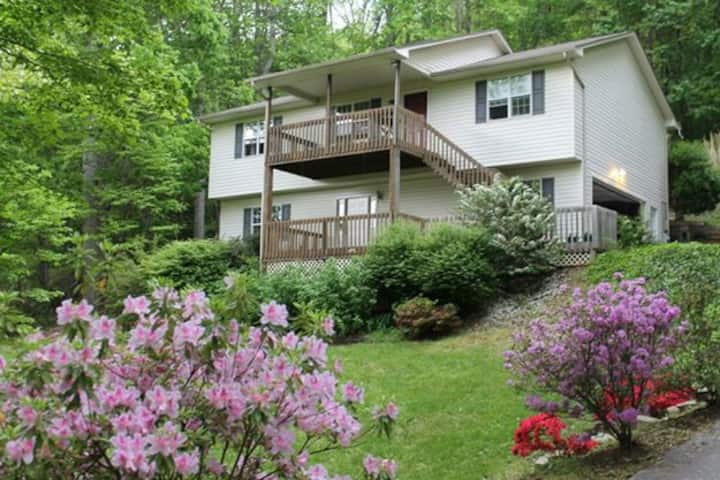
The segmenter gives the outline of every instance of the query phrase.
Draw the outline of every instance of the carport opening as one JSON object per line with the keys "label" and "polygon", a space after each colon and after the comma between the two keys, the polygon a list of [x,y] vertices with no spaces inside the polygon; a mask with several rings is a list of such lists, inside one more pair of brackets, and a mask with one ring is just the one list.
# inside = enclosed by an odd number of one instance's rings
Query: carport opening
{"label": "carport opening", "polygon": [[640,213],[640,202],[631,196],[604,184],[596,180],[593,180],[593,204],[601,206],[615,211],[621,214],[633,217],[637,217]]}

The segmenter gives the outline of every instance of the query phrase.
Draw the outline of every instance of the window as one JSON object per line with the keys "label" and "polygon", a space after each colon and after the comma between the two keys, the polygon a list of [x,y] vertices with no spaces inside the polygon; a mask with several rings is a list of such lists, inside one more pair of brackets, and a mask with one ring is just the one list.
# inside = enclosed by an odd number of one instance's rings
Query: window
{"label": "window", "polygon": [[336,208],[337,216],[341,216],[371,214],[376,213],[377,205],[377,201],[376,197],[369,195],[364,196],[360,196],[340,198],[337,201]]}
{"label": "window", "polygon": [[546,177],[541,179],[534,179],[524,180],[523,182],[534,190],[539,193],[545,198],[554,206],[554,178],[550,177]]}
{"label": "window", "polygon": [[488,81],[487,88],[488,110],[488,118],[493,119],[507,118],[509,117],[528,114],[531,112],[531,75],[529,74],[515,76],[502,78]]}
{"label": "window", "polygon": [[[235,158],[250,156],[259,155],[264,153],[264,121],[258,121],[236,125],[235,152]],[[274,116],[271,121],[271,126],[282,125],[282,116]]]}
{"label": "window", "polygon": [[[253,207],[249,208],[246,208],[244,214],[245,219],[244,232],[244,236],[255,235],[259,235],[261,230],[262,220],[262,211],[261,207]],[[279,221],[290,220],[290,204],[284,204],[282,205],[274,205],[272,217],[273,221]]]}

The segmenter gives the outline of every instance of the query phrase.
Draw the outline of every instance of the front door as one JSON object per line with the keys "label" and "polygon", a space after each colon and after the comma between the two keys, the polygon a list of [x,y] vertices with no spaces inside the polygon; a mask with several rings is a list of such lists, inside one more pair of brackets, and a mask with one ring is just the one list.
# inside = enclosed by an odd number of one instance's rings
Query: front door
{"label": "front door", "polygon": [[427,91],[422,91],[424,92],[420,92],[404,95],[404,107],[414,112],[426,117],[427,113]]}

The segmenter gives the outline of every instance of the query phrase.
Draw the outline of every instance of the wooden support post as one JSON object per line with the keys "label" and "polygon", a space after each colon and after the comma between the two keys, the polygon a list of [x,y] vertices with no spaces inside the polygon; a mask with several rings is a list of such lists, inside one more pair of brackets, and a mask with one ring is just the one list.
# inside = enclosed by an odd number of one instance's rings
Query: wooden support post
{"label": "wooden support post", "polygon": [[394,83],[393,124],[393,138],[392,147],[389,153],[389,167],[388,204],[391,222],[393,223],[399,211],[400,179],[400,172],[401,154],[399,146],[399,134],[400,130],[399,119],[399,109],[401,100],[400,89],[400,60],[395,60],[394,65],[395,74]]}
{"label": "wooden support post", "polygon": [[268,87],[268,92],[265,111],[265,144],[264,148],[265,154],[265,162],[264,181],[261,206],[261,228],[260,251],[261,266],[264,268],[265,255],[269,244],[268,239],[269,226],[272,221],[272,210],[273,202],[272,198],[273,182],[273,168],[269,165],[267,153],[269,150],[270,130],[272,115],[272,87]]}
{"label": "wooden support post", "polygon": [[325,113],[326,121],[325,144],[328,148],[332,143],[332,139],[334,132],[334,118],[331,118],[333,113],[332,108],[332,74],[327,74],[326,93],[326,100]]}

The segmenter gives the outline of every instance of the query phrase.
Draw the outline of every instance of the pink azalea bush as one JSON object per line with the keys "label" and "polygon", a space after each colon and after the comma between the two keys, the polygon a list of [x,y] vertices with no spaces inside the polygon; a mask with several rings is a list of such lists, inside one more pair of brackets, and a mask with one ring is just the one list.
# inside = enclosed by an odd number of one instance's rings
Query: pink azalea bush
{"label": "pink azalea bush", "polygon": [[560,395],[565,399],[564,406],[535,396],[528,397],[528,405],[534,409],[551,413],[562,409],[580,415],[583,411],[593,414],[624,448],[632,446],[632,430],[640,413],[646,410],[649,391],[644,387],[660,372],[674,363],[672,352],[687,325],[678,321],[680,309],[670,303],[664,292],[651,294],[644,291],[644,279],[620,280],[618,284],[602,283],[586,291],[577,288],[572,295],[572,303],[558,320],[550,322],[538,319],[514,335],[514,346],[505,353],[506,366],[516,378],[512,381],[531,390]]}
{"label": "pink azalea bush", "polygon": [[[358,438],[373,431],[388,433],[398,414],[395,404],[374,408],[375,424],[364,430],[357,418],[364,403],[364,390],[351,382],[340,384],[337,371],[327,366],[327,343],[315,337],[300,337],[287,329],[287,308],[273,302],[262,306],[260,328],[215,318],[205,293],[194,291],[181,298],[175,290],[160,288],[150,297],[127,298],[122,315],[116,319],[96,315],[91,304],[66,301],[56,310],[64,335],[41,345],[16,362],[3,366],[0,395],[5,416],[0,427],[0,442],[5,454],[0,470],[1,478],[162,478],[287,479],[318,480],[349,477],[331,476],[325,467],[311,459],[318,452],[348,447]],[[386,480],[395,477],[395,463],[369,456],[364,463],[365,478]],[[332,331],[332,321],[326,321],[326,331]]]}

